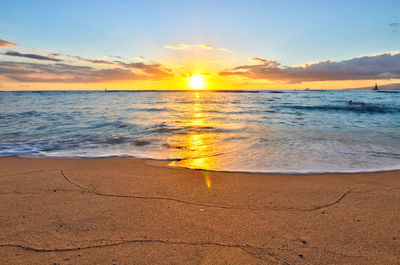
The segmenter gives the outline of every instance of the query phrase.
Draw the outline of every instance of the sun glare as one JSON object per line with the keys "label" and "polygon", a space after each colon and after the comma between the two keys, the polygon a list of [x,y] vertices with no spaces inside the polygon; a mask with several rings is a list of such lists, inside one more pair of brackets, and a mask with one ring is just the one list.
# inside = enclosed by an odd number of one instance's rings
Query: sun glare
{"label": "sun glare", "polygon": [[206,87],[206,83],[204,77],[204,76],[197,74],[189,78],[189,85],[190,89],[196,90],[200,90],[205,88]]}

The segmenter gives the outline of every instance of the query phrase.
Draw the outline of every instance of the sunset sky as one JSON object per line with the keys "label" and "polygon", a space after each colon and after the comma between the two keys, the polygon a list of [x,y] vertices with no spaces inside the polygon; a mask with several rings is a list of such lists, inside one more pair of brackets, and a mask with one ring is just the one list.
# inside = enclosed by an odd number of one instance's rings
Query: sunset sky
{"label": "sunset sky", "polygon": [[11,1],[5,0],[0,3],[0,90],[120,89],[325,89],[373,86],[376,82],[381,85],[400,82],[400,1],[234,1],[207,1]]}

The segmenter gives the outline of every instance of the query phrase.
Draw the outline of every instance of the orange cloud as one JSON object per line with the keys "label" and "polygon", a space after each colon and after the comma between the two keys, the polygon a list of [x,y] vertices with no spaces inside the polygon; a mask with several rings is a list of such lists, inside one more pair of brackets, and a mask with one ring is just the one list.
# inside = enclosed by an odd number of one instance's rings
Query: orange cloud
{"label": "orange cloud", "polygon": [[211,45],[205,44],[198,44],[197,47],[205,49],[212,49]]}
{"label": "orange cloud", "polygon": [[3,40],[5,39],[0,39],[0,48],[11,47],[16,45],[16,43],[9,41]]}

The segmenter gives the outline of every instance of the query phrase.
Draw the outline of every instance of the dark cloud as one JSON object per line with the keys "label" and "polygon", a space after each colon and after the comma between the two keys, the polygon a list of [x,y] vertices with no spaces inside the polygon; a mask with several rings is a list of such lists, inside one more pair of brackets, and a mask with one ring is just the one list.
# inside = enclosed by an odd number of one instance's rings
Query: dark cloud
{"label": "dark cloud", "polygon": [[101,69],[97,69],[87,66],[79,66],[60,63],[50,64],[29,63],[11,62],[0,62],[0,75],[19,82],[51,82],[74,83],[83,83],[106,82],[118,81],[137,80],[153,80],[165,78],[166,74],[164,73],[160,73],[156,71],[144,73],[136,73],[131,70],[119,68]]}
{"label": "dark cloud", "polygon": [[90,62],[96,64],[107,64],[111,65],[115,63],[113,62],[112,62],[104,60],[87,60]]}
{"label": "dark cloud", "polygon": [[[265,59],[261,57],[254,57],[250,59],[262,65],[270,67],[276,67],[280,65],[277,61],[269,60]],[[238,69],[245,69],[253,66],[241,66],[243,67],[238,67]]]}
{"label": "dark cloud", "polygon": [[0,48],[2,48],[14,46],[16,45],[16,43],[9,41],[3,40],[5,39],[0,39]]}
{"label": "dark cloud", "polygon": [[[173,75],[172,70],[166,67],[159,63],[153,63],[149,64],[141,62],[132,63],[128,63],[121,61],[117,61],[95,60],[83,58],[79,56],[67,55],[69,57],[77,59],[81,61],[87,62],[95,64],[105,64],[118,66],[123,68],[135,70],[139,70],[145,74],[152,76],[156,76],[158,80],[159,79],[165,78],[174,76]],[[113,56],[111,57],[121,58],[123,57]]]}
{"label": "dark cloud", "polygon": [[249,59],[259,63],[265,64],[267,60],[263,58],[259,57],[254,57]]}
{"label": "dark cloud", "polygon": [[97,64],[106,64],[111,65],[115,64],[115,62],[103,60],[97,59],[93,60],[91,59],[87,59],[79,56],[67,55],[69,57],[77,59],[81,61]]}
{"label": "dark cloud", "polygon": [[3,55],[12,56],[28,58],[33,59],[39,60],[43,60],[59,62],[63,61],[62,59],[58,59],[53,57],[39,55],[37,54],[25,54],[13,51],[8,51],[4,53],[2,53]]}
{"label": "dark cloud", "polygon": [[162,78],[170,77],[174,74],[172,74],[172,70],[158,63],[150,64],[146,64],[142,62],[134,63],[126,63],[119,61],[115,61],[121,66],[126,68],[139,70],[145,73],[145,74],[157,76],[160,78]]}
{"label": "dark cloud", "polygon": [[119,59],[124,59],[124,58],[120,56],[110,55],[109,55],[107,56]]}
{"label": "dark cloud", "polygon": [[142,62],[132,63],[128,63],[121,61],[116,61],[96,60],[88,59],[78,56],[66,55],[69,57],[77,59],[81,61],[87,62],[95,64],[105,64],[118,66],[126,69],[137,70],[141,71],[142,72],[146,75],[150,77],[154,77],[154,79],[162,79],[170,77],[174,76],[173,75],[173,71],[170,69],[158,63],[147,64]]}
{"label": "dark cloud", "polygon": [[172,70],[167,68],[164,66],[158,63],[148,64],[142,62],[132,63],[128,63],[121,61],[116,61],[96,60],[88,59],[78,56],[66,55],[69,57],[77,59],[81,61],[87,62],[95,64],[104,64],[120,66],[120,67],[135,70],[139,70],[148,75],[155,76],[157,76],[157,79],[171,77],[172,75]]}
{"label": "dark cloud", "polygon": [[285,81],[291,83],[297,83],[315,81],[350,80],[388,79],[400,79],[400,53],[391,54],[391,53],[377,55],[360,57],[337,62],[327,61],[320,62],[297,67],[281,67],[276,61],[267,61],[261,65],[248,65],[240,66],[218,73],[222,76],[234,75],[242,76],[254,79],[262,79],[280,81]]}
{"label": "dark cloud", "polygon": [[392,23],[389,24],[389,25],[393,30],[393,32],[397,32],[397,31],[400,27],[400,23],[396,22]]}

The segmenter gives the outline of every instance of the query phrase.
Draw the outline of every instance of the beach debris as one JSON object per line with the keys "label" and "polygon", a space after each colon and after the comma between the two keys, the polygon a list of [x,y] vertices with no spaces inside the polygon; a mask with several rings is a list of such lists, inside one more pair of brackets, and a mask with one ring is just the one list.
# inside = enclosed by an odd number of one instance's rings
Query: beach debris
{"label": "beach debris", "polygon": [[304,255],[303,254],[299,252],[299,253],[296,254],[301,258],[304,258]]}
{"label": "beach debris", "polygon": [[307,244],[307,241],[301,238],[300,237],[299,241],[304,244]]}
{"label": "beach debris", "polygon": [[201,207],[199,211],[202,212],[204,212],[206,210],[202,208]]}

